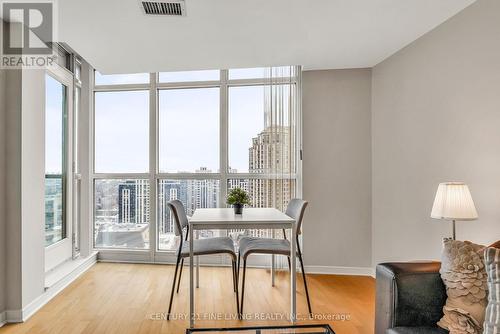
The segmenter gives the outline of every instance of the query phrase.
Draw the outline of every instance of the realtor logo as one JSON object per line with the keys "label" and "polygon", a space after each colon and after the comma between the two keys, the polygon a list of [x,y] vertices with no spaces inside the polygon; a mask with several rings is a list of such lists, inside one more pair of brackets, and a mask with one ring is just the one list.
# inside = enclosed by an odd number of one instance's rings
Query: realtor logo
{"label": "realtor logo", "polygon": [[2,52],[1,67],[7,68],[32,67],[44,67],[52,64],[54,60],[51,42],[55,40],[54,35],[54,3],[51,1],[42,1],[32,0],[32,2],[24,2],[12,0],[1,1],[1,17],[3,21],[2,28]]}

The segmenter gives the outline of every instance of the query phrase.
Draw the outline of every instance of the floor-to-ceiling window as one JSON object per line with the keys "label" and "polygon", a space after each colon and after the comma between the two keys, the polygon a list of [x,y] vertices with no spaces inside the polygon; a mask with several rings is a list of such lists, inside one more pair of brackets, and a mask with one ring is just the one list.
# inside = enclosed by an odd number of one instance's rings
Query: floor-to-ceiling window
{"label": "floor-to-ceiling window", "polygon": [[45,268],[47,272],[67,260],[73,257],[73,228],[74,218],[73,173],[74,161],[73,157],[74,147],[73,101],[74,78],[72,73],[65,68],[56,66],[47,70],[45,77],[45,208]]}
{"label": "floor-to-ceiling window", "polygon": [[[173,232],[173,221],[166,204],[169,200],[178,199],[183,202],[189,216],[198,208],[224,207],[227,192],[235,187],[243,188],[252,197],[252,206],[259,207],[273,206],[283,210],[290,198],[298,194],[300,135],[300,69],[296,67],[284,67],[274,72],[266,68],[177,72],[122,75],[105,75],[95,72],[93,128],[93,173],[94,233],[95,247],[99,249],[173,251],[178,243]],[[218,235],[221,231],[204,231],[200,237]],[[269,231],[250,231],[254,235],[268,235]],[[270,79],[269,74],[277,78]]]}

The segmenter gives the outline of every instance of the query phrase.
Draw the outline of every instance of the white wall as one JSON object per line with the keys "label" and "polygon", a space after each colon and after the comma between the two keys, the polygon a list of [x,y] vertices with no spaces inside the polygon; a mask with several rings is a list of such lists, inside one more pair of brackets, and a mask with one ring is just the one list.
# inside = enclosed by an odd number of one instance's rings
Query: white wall
{"label": "white wall", "polygon": [[7,70],[6,75],[6,90],[5,94],[6,112],[5,118],[6,154],[6,200],[6,248],[6,294],[5,307],[9,314],[9,318],[20,319],[22,310],[44,292],[44,133],[44,100],[45,96],[44,79],[44,71],[36,70]]}
{"label": "white wall", "polygon": [[6,235],[9,235],[6,239],[6,266],[9,270],[6,270],[6,310],[16,310],[22,308],[21,261],[21,221],[20,217],[21,207],[21,186],[21,114],[22,106],[21,102],[22,96],[22,73],[18,70],[8,70],[6,73],[6,90],[5,94],[6,112],[6,191],[9,195],[6,198]]}
{"label": "white wall", "polygon": [[468,182],[479,213],[479,220],[475,222],[457,222],[457,238],[486,244],[500,238],[500,0],[480,0],[436,29],[375,67],[373,73],[372,129],[373,141],[373,263],[392,260],[436,259],[440,257],[441,239],[451,234],[450,224],[429,218],[436,189],[439,182],[454,180]]}
{"label": "white wall", "polygon": [[[371,263],[371,133],[370,129],[371,87],[371,69],[366,69],[347,70],[308,71],[303,73],[303,197],[310,202],[305,216],[303,241],[304,245],[305,263],[309,272],[321,271],[328,272],[354,272],[350,269],[334,269],[338,267],[370,267]],[[320,268],[324,266],[331,268]]]}
{"label": "white wall", "polygon": [[45,264],[45,178],[45,71],[29,69],[22,72],[22,147],[21,151],[22,159],[21,193],[22,236],[22,304],[24,308],[44,292]]}

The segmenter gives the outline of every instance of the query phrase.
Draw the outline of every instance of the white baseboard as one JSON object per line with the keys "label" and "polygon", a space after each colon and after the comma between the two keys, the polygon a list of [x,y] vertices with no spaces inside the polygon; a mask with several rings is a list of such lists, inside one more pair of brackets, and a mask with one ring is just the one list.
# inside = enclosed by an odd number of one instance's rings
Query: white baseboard
{"label": "white baseboard", "polygon": [[306,264],[305,269],[306,273],[315,274],[343,275],[364,276],[368,276],[375,277],[375,270],[371,267],[352,267],[330,266],[307,266]]}
{"label": "white baseboard", "polygon": [[5,323],[15,323],[22,322],[22,310],[6,310],[5,313]]}
{"label": "white baseboard", "polygon": [[97,252],[96,252],[86,258],[81,260],[81,263],[70,272],[46,289],[44,293],[37,298],[21,310],[7,310],[5,313],[5,322],[12,323],[24,322],[65,288],[85,272],[97,262]]}
{"label": "white baseboard", "polygon": [[1,327],[6,324],[6,316],[5,312],[1,312],[0,315],[0,327]]}
{"label": "white baseboard", "polygon": [[[315,274],[345,275],[362,276],[368,276],[375,277],[375,270],[371,267],[352,267],[330,266],[307,266],[306,264],[305,269],[306,273]],[[139,255],[133,259],[128,259],[118,252],[99,252],[98,262],[119,263],[135,263],[158,264],[170,264],[175,265],[175,255],[169,254],[162,255],[161,258],[157,258],[155,262],[148,258],[142,258],[138,260]],[[222,263],[220,257],[214,256],[204,256],[200,262],[200,266],[230,266],[230,262]],[[249,264],[249,267],[269,269],[270,267],[269,260],[266,258],[258,258]],[[283,268],[287,270],[288,269],[283,262]],[[300,267],[298,267],[296,272],[299,272]]]}

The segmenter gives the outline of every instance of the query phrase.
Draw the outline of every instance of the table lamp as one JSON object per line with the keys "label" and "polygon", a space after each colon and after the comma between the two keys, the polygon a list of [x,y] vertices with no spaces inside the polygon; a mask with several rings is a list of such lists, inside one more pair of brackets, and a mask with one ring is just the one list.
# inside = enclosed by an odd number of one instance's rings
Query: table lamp
{"label": "table lamp", "polygon": [[465,221],[476,220],[478,216],[471,194],[467,185],[461,182],[447,182],[445,183],[439,183],[431,213],[431,218],[452,221],[453,231],[453,240],[456,240],[455,221]]}

